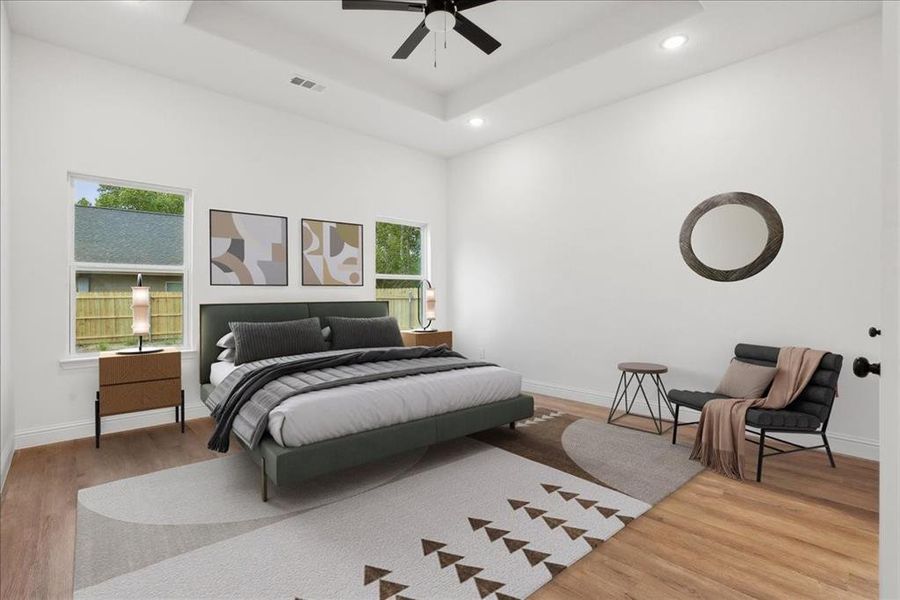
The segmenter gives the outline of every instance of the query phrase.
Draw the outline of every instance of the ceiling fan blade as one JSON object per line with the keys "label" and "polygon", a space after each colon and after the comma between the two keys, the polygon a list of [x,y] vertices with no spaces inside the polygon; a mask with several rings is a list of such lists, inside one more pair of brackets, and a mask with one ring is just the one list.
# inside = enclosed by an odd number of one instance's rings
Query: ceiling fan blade
{"label": "ceiling fan blade", "polygon": [[455,14],[456,21],[454,29],[477,47],[487,54],[491,54],[501,46],[502,44],[461,14]]}
{"label": "ceiling fan blade", "polygon": [[469,9],[489,3],[496,1],[494,0],[456,0],[456,7],[458,11],[468,10]]}
{"label": "ceiling fan blade", "polygon": [[424,21],[414,30],[392,57],[394,59],[407,59],[412,52],[422,41],[427,35],[429,31]]}
{"label": "ceiling fan blade", "polygon": [[424,12],[426,6],[420,3],[398,2],[387,0],[342,0],[342,9],[347,10],[382,10],[412,12]]}

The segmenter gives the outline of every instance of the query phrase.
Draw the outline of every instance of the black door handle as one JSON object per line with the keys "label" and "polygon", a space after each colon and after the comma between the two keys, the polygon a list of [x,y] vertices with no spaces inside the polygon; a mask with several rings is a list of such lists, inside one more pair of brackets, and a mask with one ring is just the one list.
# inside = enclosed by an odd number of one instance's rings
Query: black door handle
{"label": "black door handle", "polygon": [[880,363],[871,363],[866,357],[857,357],[853,363],[853,371],[855,375],[861,378],[865,377],[870,373],[877,375],[881,375],[881,367]]}
{"label": "black door handle", "polygon": [[882,331],[879,329],[875,327],[870,327],[868,331],[869,336],[873,338],[877,336],[881,335]]}

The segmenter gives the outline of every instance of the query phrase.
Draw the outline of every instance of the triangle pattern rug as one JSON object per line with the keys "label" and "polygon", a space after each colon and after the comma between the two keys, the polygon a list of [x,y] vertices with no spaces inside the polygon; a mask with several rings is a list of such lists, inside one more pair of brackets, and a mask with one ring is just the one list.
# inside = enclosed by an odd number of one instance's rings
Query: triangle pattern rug
{"label": "triangle pattern rug", "polygon": [[657,436],[539,409],[526,427],[496,429],[315,480],[290,489],[270,487],[270,502],[262,503],[258,496],[258,469],[246,456],[239,454],[80,490],[76,542],[75,594],[76,598],[294,598],[393,599],[438,597],[524,599],[589,552],[602,552],[602,544],[700,471],[698,464],[688,460],[688,450]]}

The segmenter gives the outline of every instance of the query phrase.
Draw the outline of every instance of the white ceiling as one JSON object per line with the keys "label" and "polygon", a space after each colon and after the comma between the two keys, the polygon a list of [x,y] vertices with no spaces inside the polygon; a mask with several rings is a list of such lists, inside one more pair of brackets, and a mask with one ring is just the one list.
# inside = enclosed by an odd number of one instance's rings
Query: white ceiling
{"label": "white ceiling", "polygon": [[[879,12],[879,1],[842,1],[778,2],[672,0],[582,1],[559,0],[503,0],[466,11],[468,17],[504,44],[488,57],[451,31],[446,51],[439,45],[435,70],[433,41],[427,38],[407,61],[391,60],[391,55],[422,18],[414,13],[342,11],[338,0],[268,1],[44,1],[11,0],[7,5],[12,31],[186,82],[365,133],[441,156],[452,156],[660,86],[694,76]],[[676,31],[688,34],[690,42],[678,52],[663,52],[658,42]],[[328,86],[323,93],[308,92],[287,82],[296,73]],[[484,116],[487,125],[477,131],[465,124],[472,115]]]}

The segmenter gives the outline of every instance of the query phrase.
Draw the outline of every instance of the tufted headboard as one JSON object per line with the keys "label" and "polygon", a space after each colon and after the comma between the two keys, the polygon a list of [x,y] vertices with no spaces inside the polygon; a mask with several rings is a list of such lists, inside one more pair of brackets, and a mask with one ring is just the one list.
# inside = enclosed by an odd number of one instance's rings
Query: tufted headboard
{"label": "tufted headboard", "polygon": [[229,323],[235,321],[266,322],[284,321],[314,317],[319,317],[323,322],[323,328],[327,323],[327,317],[333,316],[346,317],[379,317],[388,315],[388,303],[384,301],[360,301],[356,302],[274,303],[202,304],[199,308],[200,346],[199,350],[200,368],[200,384],[209,383],[210,367],[222,350],[215,345],[217,341],[230,330]]}
{"label": "tufted headboard", "polygon": [[[827,423],[836,394],[839,375],[841,370],[843,357],[838,354],[826,353],[809,383],[790,406],[791,410],[813,415],[820,419],[823,423]],[[780,348],[740,343],[735,348],[735,358],[743,362],[772,367],[776,366]]]}

